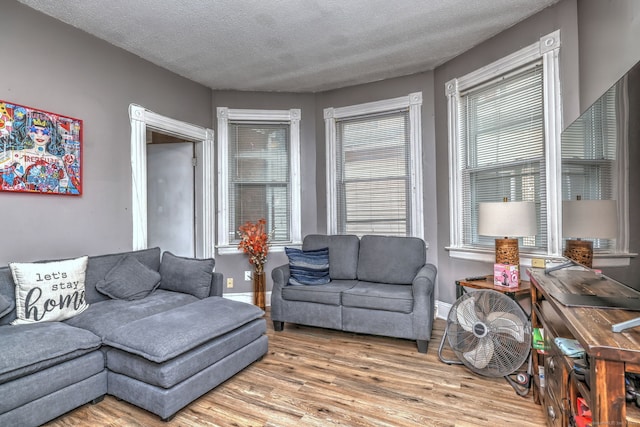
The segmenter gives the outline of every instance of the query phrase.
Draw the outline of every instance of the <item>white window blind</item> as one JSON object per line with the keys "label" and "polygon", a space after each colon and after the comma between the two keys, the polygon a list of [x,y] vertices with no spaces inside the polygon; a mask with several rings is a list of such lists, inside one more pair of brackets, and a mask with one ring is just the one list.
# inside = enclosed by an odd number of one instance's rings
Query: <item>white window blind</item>
{"label": "white window blind", "polygon": [[[616,85],[610,89],[600,98],[579,118],[562,133],[562,200],[576,200],[578,196],[585,200],[615,199],[615,177],[618,137]],[[613,249],[613,239],[594,239],[594,249]]]}
{"label": "white window blind", "polygon": [[408,107],[401,110],[336,120],[336,172],[337,181],[336,186],[337,224],[339,233],[360,235],[369,234],[407,236],[412,234],[410,217],[411,213],[409,111]]}
{"label": "white window blind", "polygon": [[533,201],[536,205],[538,234],[534,237],[521,238],[520,246],[532,250],[547,250],[547,229],[546,216],[539,214],[546,211],[546,189],[543,81],[543,71],[541,62],[536,62],[525,67],[472,88],[460,93],[460,105],[458,164],[461,168],[462,224],[462,243],[466,246],[493,246],[495,237],[478,235],[477,228],[479,203],[502,201],[505,197],[510,201]]}
{"label": "white window blind", "polygon": [[229,134],[228,157],[229,177],[228,181],[229,207],[228,222],[229,242],[236,242],[240,239],[237,233],[238,227],[248,221],[254,222],[263,217],[267,222],[267,230],[274,230],[273,242],[290,242],[290,219],[291,205],[289,124],[263,123],[229,122]]}

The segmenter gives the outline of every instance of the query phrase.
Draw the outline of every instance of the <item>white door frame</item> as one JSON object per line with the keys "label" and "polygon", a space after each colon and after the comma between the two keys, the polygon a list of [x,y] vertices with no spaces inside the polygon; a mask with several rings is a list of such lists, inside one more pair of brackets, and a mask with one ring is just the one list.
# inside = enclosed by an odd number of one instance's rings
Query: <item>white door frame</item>
{"label": "white door frame", "polygon": [[130,104],[129,109],[131,128],[132,203],[133,234],[132,249],[137,250],[148,248],[147,227],[147,169],[146,136],[147,126],[151,129],[178,137],[199,141],[195,144],[196,158],[203,160],[196,165],[195,178],[196,203],[195,210],[195,230],[196,256],[203,258],[214,258],[215,234],[214,161],[214,133],[212,129],[205,128],[160,115],[135,104]]}

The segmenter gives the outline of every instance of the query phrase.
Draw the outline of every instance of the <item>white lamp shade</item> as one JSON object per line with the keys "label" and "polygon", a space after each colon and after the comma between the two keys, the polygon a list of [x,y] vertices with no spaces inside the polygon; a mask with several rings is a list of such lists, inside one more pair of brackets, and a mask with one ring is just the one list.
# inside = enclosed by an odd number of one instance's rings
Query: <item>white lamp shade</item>
{"label": "white lamp shade", "polygon": [[532,236],[537,235],[537,225],[535,207],[535,202],[518,201],[520,202],[488,202],[479,204],[479,215],[478,234],[486,236],[515,237]]}
{"label": "white lamp shade", "polygon": [[617,235],[617,209],[615,200],[572,200],[570,201],[563,201],[563,212],[562,216],[563,222],[563,237],[568,238],[615,238]]}

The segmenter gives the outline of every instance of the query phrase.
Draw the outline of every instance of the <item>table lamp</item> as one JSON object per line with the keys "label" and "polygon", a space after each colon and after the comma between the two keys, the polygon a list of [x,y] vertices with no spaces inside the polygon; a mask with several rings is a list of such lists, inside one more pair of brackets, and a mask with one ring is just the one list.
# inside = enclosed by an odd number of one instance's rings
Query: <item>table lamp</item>
{"label": "table lamp", "polygon": [[564,256],[592,269],[593,259],[593,241],[580,239],[585,238],[596,238],[609,239],[617,237],[617,209],[615,200],[582,200],[579,195],[577,200],[563,201],[563,210],[562,219],[563,237],[567,237]]}
{"label": "table lamp", "polygon": [[507,264],[519,266],[519,247],[517,237],[535,236],[537,232],[537,227],[535,207],[535,203],[526,201],[508,202],[506,197],[503,202],[493,202],[479,203],[479,215],[478,234],[486,236],[506,236],[502,238],[495,238],[495,263],[500,264]]}

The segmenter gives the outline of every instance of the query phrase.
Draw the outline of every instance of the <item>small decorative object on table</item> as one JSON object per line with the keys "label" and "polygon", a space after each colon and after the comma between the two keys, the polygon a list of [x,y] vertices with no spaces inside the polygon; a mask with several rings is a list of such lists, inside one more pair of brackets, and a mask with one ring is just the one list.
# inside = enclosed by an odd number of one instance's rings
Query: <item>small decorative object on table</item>
{"label": "small decorative object on table", "polygon": [[266,233],[266,219],[261,219],[254,223],[248,221],[243,225],[239,227],[240,243],[239,241],[238,248],[243,250],[245,254],[249,254],[249,261],[253,266],[253,304],[265,310],[265,290],[266,282],[264,268],[269,250],[269,245],[272,233]]}

